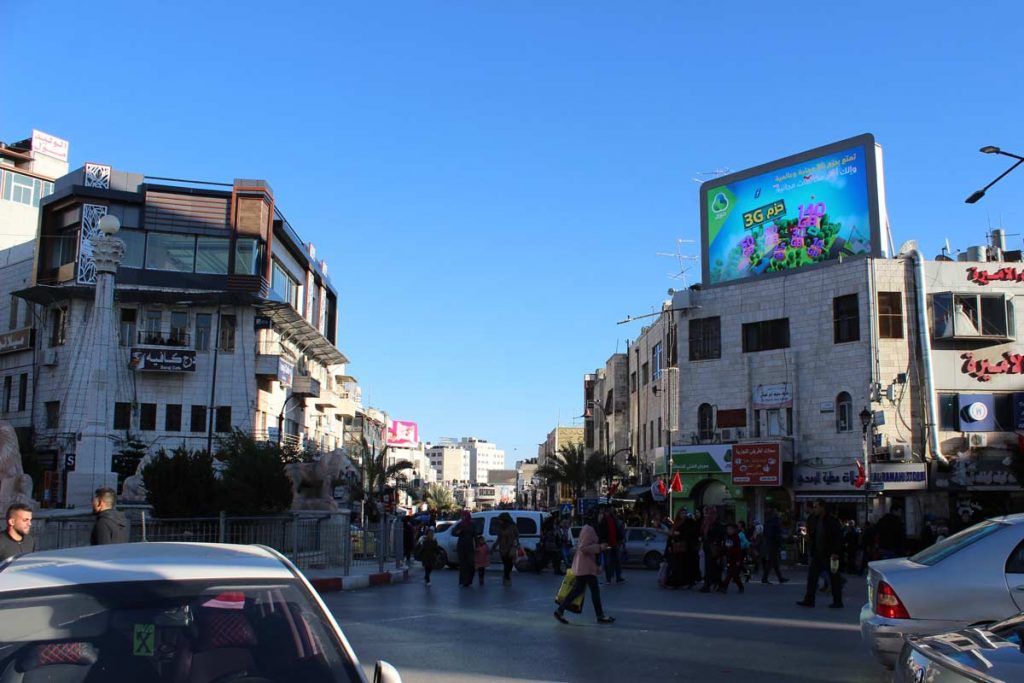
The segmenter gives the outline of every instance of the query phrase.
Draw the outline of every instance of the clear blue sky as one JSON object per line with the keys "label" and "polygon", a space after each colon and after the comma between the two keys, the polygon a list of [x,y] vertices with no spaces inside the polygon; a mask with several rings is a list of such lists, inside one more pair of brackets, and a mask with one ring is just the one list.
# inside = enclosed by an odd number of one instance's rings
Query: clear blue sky
{"label": "clear blue sky", "polygon": [[639,332],[639,323],[617,326],[616,320],[652,311],[666,295],[677,262],[656,253],[674,251],[680,238],[690,254],[699,254],[698,172],[742,168],[868,131],[884,146],[889,210],[896,244],[915,237],[931,258],[947,236],[955,248],[983,242],[986,229],[1003,225],[1018,249],[1024,232],[1024,167],[1005,179],[974,207],[962,200],[1004,170],[1011,160],[977,153],[986,143],[1024,154],[1024,50],[1016,32],[1024,23],[1024,4],[1014,0],[970,4],[927,2],[516,2],[272,3],[2,2],[6,29],[0,50],[0,139],[11,142],[39,129],[69,139],[73,167],[91,160],[146,174],[224,181],[257,177],[270,181],[279,205],[302,237],[315,243],[340,293],[340,343],[364,389],[364,401],[420,425],[424,440],[471,435],[494,441],[513,459],[531,458],[549,430],[582,414],[582,379]]}

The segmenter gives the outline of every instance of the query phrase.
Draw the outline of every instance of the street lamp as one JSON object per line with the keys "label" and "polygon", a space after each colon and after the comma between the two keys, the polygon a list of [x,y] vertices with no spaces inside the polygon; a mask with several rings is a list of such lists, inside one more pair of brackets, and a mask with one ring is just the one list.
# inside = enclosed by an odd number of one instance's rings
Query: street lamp
{"label": "street lamp", "polygon": [[[865,489],[870,490],[869,486],[871,481],[870,472],[870,454],[867,435],[869,428],[873,422],[874,414],[865,407],[859,414],[860,420],[862,425],[862,429],[864,448],[864,465]],[[865,517],[868,513],[867,508],[865,510]]]}
{"label": "street lamp", "polygon": [[995,146],[983,146],[979,151],[986,154],[996,154],[1005,156],[1018,160],[1013,165],[992,181],[983,188],[975,192],[968,197],[964,202],[971,204],[975,203],[985,196],[986,191],[996,183],[1024,162],[1024,156],[1019,155],[1007,152]]}

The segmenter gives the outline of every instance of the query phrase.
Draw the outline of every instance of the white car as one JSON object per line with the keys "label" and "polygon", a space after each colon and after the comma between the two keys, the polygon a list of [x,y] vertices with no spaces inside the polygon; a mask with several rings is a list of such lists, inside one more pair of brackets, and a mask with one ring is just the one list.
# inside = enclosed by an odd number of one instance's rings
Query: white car
{"label": "white car", "polygon": [[987,520],[949,537],[911,557],[871,562],[868,574],[868,602],[861,608],[860,619],[862,637],[871,652],[886,666],[893,667],[908,635],[921,636],[960,630],[969,626],[1004,620],[1024,610],[1024,513]]}
{"label": "white car", "polygon": [[[266,547],[218,544],[162,543],[134,543],[55,550],[18,556],[0,565],[0,681],[112,681],[198,683],[258,683],[294,681],[317,683],[366,682],[360,664],[337,623],[305,577],[284,556]],[[400,683],[400,677],[390,664],[377,662],[374,683]]]}
{"label": "white car", "polygon": [[[475,535],[482,535],[489,546],[493,546],[497,538],[498,525],[497,518],[507,512],[515,521],[519,534],[520,548],[534,550],[539,542],[542,523],[549,517],[549,513],[535,510],[490,510],[472,513]],[[440,561],[453,568],[457,566],[457,547],[458,537],[452,534],[455,525],[435,534],[440,550],[439,555]],[[496,549],[492,550],[491,559],[493,563],[501,563]]]}

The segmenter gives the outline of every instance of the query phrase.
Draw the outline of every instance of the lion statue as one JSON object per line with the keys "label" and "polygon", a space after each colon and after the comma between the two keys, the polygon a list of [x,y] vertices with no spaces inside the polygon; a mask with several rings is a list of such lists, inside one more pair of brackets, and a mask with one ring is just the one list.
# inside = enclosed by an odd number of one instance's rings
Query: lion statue
{"label": "lion statue", "polygon": [[314,462],[287,464],[285,470],[292,481],[293,489],[292,510],[309,510],[336,511],[338,507],[333,495],[333,483],[339,479],[351,478],[351,473],[359,472],[343,449],[338,449],[322,455],[320,459]]}
{"label": "lion statue", "polygon": [[158,455],[154,453],[148,453],[141,458],[133,475],[126,477],[122,485],[120,500],[124,502],[144,503],[147,499],[148,493],[144,485],[143,475],[143,471]]}
{"label": "lion statue", "polygon": [[0,510],[5,510],[10,504],[21,503],[36,508],[38,504],[32,498],[33,481],[31,477],[24,473],[17,435],[10,423],[6,421],[0,421]]}

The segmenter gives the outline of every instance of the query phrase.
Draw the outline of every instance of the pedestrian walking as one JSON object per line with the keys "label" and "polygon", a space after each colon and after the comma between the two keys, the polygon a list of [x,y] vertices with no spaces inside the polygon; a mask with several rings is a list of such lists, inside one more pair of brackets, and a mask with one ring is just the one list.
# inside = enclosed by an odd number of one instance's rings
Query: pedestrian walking
{"label": "pedestrian walking", "polygon": [[434,529],[431,527],[427,527],[423,540],[418,549],[418,557],[424,569],[424,579],[425,585],[430,586],[431,582],[430,578],[438,555],[439,546],[434,535]]}
{"label": "pedestrian walking", "polygon": [[840,556],[842,548],[842,529],[838,520],[827,512],[824,501],[820,500],[813,504],[812,515],[808,522],[808,547],[809,563],[805,596],[803,600],[797,602],[799,606],[813,607],[815,603],[815,591],[819,577],[823,571],[830,575],[832,599],[831,608],[843,608],[842,595],[843,577],[838,573]]}
{"label": "pedestrian walking", "polygon": [[508,587],[511,583],[511,574],[517,554],[519,545],[519,537],[518,530],[514,521],[509,513],[503,511],[498,518],[501,523],[497,536],[496,543],[503,567],[503,585]]}
{"label": "pedestrian walking", "polygon": [[478,535],[475,540],[474,563],[480,587],[484,585],[484,578],[486,569],[490,563],[490,549],[486,541],[482,535]]}
{"label": "pedestrian walking", "polygon": [[403,524],[402,528],[403,536],[403,550],[405,567],[409,567],[411,563],[411,559],[415,543],[415,528],[413,524],[413,520],[411,515],[406,515],[403,519]]}
{"label": "pedestrian walking", "polygon": [[562,550],[556,527],[556,523],[553,519],[549,518],[542,523],[541,536],[538,546],[537,553],[536,572],[540,573],[550,562],[553,571],[557,576],[563,574],[561,565],[562,561]]}
{"label": "pedestrian walking", "polygon": [[598,578],[597,555],[608,550],[608,543],[600,543],[595,525],[597,524],[596,515],[592,510],[588,515],[580,534],[577,551],[573,560],[572,571],[576,578],[573,587],[555,610],[554,617],[563,624],[569,623],[564,614],[567,606],[579,597],[589,587],[596,617],[599,623],[612,623],[615,619],[605,614],[602,606]]}
{"label": "pedestrian walking", "polygon": [[615,514],[611,506],[605,508],[602,514],[599,518],[597,530],[599,541],[607,545],[602,557],[602,562],[607,585],[611,584],[614,577],[616,583],[622,583],[626,580],[622,577],[621,560],[621,554],[625,539],[625,527]]}
{"label": "pedestrian walking", "polygon": [[723,544],[723,556],[727,569],[726,578],[718,590],[723,594],[727,593],[730,582],[735,582],[740,593],[744,593],[744,586],[742,580],[744,553],[743,545],[736,525],[730,523],[726,528],[726,534]]}
{"label": "pedestrian walking", "polygon": [[761,536],[762,540],[763,571],[761,579],[761,584],[767,584],[769,574],[773,569],[780,585],[790,580],[781,574],[780,563],[780,555],[783,538],[781,523],[775,508],[769,508]]}
{"label": "pedestrian walking", "polygon": [[561,521],[558,532],[562,555],[562,562],[565,567],[570,567],[572,563],[574,541],[571,529],[571,520],[567,517]]}
{"label": "pedestrian walking", "polygon": [[665,553],[668,564],[668,572],[665,583],[666,587],[677,588],[686,585],[687,581],[686,553],[688,548],[684,532],[687,517],[685,508],[680,508],[677,513],[667,541]]}
{"label": "pedestrian walking", "polygon": [[452,529],[452,535],[457,536],[457,554],[459,570],[459,584],[463,587],[471,587],[474,573],[475,533],[472,517],[468,510],[463,510],[461,520]]}
{"label": "pedestrian walking", "polygon": [[699,592],[707,593],[720,587],[723,574],[723,545],[725,538],[725,527],[718,518],[716,507],[706,506],[704,511],[702,533],[703,546],[705,557],[704,582]]}
{"label": "pedestrian walking", "polygon": [[17,555],[34,552],[35,548],[35,540],[31,533],[33,512],[31,507],[22,503],[15,503],[8,507],[6,517],[6,527],[4,532],[0,537],[0,561],[6,560]]}
{"label": "pedestrian walking", "polygon": [[128,542],[127,521],[123,513],[115,509],[116,499],[116,494],[114,490],[109,488],[100,488],[95,491],[92,503],[95,520],[90,540],[91,545],[100,545],[124,543]]}

